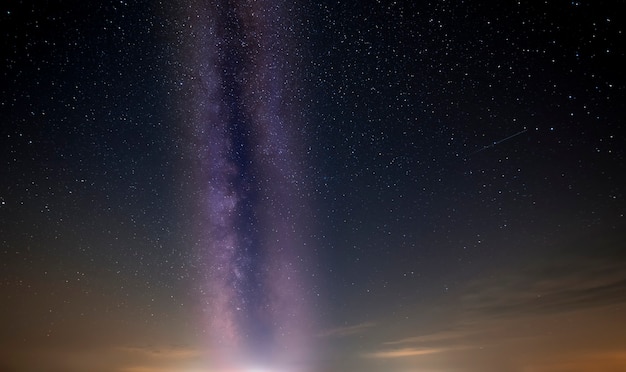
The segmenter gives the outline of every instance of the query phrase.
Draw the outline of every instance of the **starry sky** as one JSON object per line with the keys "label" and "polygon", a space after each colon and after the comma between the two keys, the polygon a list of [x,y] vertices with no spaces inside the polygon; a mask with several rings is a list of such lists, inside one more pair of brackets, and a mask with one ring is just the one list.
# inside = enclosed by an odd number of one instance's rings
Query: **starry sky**
{"label": "starry sky", "polygon": [[623,1],[371,1],[187,0],[168,2],[140,0],[103,2],[55,1],[9,1],[0,8],[0,371],[79,372],[273,372],[626,371],[626,169],[624,129],[626,93]]}

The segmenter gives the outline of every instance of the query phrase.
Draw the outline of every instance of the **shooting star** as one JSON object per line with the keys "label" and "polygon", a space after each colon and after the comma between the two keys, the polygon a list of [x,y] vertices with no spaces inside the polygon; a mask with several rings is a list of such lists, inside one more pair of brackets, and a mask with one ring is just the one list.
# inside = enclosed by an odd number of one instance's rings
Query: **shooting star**
{"label": "shooting star", "polygon": [[468,157],[472,156],[478,153],[483,151],[494,147],[502,143],[520,135],[527,132],[528,130],[529,129],[525,128],[524,129],[497,141],[492,142],[492,143],[481,148],[469,154]]}

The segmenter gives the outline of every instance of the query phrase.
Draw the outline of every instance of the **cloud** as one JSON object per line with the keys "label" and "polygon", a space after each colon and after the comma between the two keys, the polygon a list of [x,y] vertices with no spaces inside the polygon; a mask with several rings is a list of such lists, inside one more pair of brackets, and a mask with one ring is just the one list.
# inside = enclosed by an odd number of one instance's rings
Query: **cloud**
{"label": "cloud", "polygon": [[611,351],[580,353],[576,355],[567,355],[563,358],[544,361],[533,367],[533,371],[542,372],[572,372],[595,371],[599,370],[611,372],[623,371],[626,366],[626,350],[618,350],[616,351]]}
{"label": "cloud", "polygon": [[144,347],[121,347],[117,350],[140,357],[144,357],[150,359],[158,359],[162,360],[172,359],[176,360],[181,359],[187,359],[197,357],[203,355],[204,353],[197,349],[176,347],[154,348]]}
{"label": "cloud", "polygon": [[[187,371],[202,360],[205,354],[198,349],[172,346],[146,347],[130,346],[108,346],[97,348],[85,348],[81,349],[70,347],[31,349],[26,349],[22,351],[11,351],[11,358],[18,365],[22,365],[21,370],[79,371],[110,372],[114,371],[121,372],[173,372],[178,371],[182,368]],[[4,357],[1,352],[0,357]]]}
{"label": "cloud", "polygon": [[545,263],[529,265],[521,270],[501,271],[485,279],[475,281],[468,286],[466,293],[461,299],[461,303],[466,313],[496,316],[510,316],[518,314],[559,313],[626,302],[626,264],[604,260],[584,261],[550,264]]}
{"label": "cloud", "polygon": [[171,368],[148,367],[143,366],[137,366],[133,367],[126,367],[121,370],[123,372],[171,372]]}
{"label": "cloud", "polygon": [[182,368],[186,371],[195,365],[201,364],[207,357],[211,350],[201,350],[196,348],[177,346],[163,345],[165,346],[125,346],[116,348],[116,352],[120,355],[123,362],[117,370],[124,372],[161,372],[176,371]]}
{"label": "cloud", "polygon": [[380,325],[381,330],[394,330],[366,339],[371,342],[359,356],[365,365],[376,365],[373,361],[397,370],[461,370],[470,371],[527,370],[546,372],[582,371],[587,370],[624,371],[626,367],[626,339],[622,336],[625,323],[619,309],[626,303],[626,262],[599,257],[563,257],[558,260],[518,262],[511,266],[484,273],[484,277],[469,282],[444,298],[437,305],[440,310],[436,317],[430,317],[428,312],[417,313],[415,317],[419,322],[403,322],[392,327]]}
{"label": "cloud", "polygon": [[366,323],[356,324],[358,325],[347,326],[329,329],[323,331],[318,334],[318,336],[323,338],[328,337],[345,337],[364,332],[371,328],[375,326],[375,323],[367,322]]}
{"label": "cloud", "polygon": [[376,351],[364,354],[364,357],[371,358],[381,359],[398,358],[402,358],[418,356],[440,353],[444,351],[449,350],[444,348],[414,348],[406,347],[408,348],[391,349]]}
{"label": "cloud", "polygon": [[381,359],[403,358],[429,355],[460,350],[465,350],[473,348],[472,341],[482,332],[478,332],[468,329],[457,329],[455,330],[445,330],[424,335],[411,336],[389,341],[382,342],[379,349],[363,354],[362,357]]}
{"label": "cloud", "polygon": [[120,372],[224,372],[223,370],[207,369],[206,367],[200,368],[191,368],[185,367],[181,368],[180,366],[169,367],[155,366],[132,366],[130,367],[126,367],[120,370]]}
{"label": "cloud", "polygon": [[458,330],[454,331],[450,330],[445,330],[447,331],[443,331],[425,335],[414,336],[402,338],[401,339],[383,342],[383,345],[391,345],[414,344],[427,344],[443,342],[448,343],[452,341],[461,339],[467,337],[467,332],[463,332]]}

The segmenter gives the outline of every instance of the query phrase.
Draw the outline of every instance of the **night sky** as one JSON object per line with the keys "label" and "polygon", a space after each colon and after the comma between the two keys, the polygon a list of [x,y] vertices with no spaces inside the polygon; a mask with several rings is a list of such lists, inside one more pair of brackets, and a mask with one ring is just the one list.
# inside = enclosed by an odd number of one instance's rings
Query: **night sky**
{"label": "night sky", "polygon": [[94,2],[74,1],[3,2],[0,15],[0,372],[263,372],[626,371],[626,73],[624,1],[369,1],[183,0]]}

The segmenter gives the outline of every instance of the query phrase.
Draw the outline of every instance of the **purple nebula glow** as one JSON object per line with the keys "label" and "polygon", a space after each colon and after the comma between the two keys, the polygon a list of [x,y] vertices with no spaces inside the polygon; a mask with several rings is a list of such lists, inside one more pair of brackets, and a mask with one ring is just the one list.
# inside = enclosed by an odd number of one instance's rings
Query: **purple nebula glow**
{"label": "purple nebula glow", "polygon": [[307,253],[302,229],[306,224],[306,199],[302,191],[295,129],[298,125],[296,100],[297,92],[292,82],[293,69],[289,55],[289,28],[286,24],[286,10],[276,1],[189,2],[181,29],[189,34],[185,62],[190,92],[184,103],[190,140],[188,146],[193,162],[194,180],[193,196],[198,209],[194,234],[202,280],[200,287],[202,312],[210,341],[220,356],[220,369],[246,370],[241,364],[266,365],[273,370],[305,371],[304,362],[310,354],[310,319],[304,265]]}

